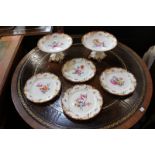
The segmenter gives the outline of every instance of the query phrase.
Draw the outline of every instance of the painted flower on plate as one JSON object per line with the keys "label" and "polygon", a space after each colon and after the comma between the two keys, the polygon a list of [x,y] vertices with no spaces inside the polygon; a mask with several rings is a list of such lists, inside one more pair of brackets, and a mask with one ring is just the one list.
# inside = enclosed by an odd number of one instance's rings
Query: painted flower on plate
{"label": "painted flower on plate", "polygon": [[95,47],[104,47],[104,42],[102,40],[102,42],[97,39],[94,39],[93,42]]}
{"label": "painted flower on plate", "polygon": [[40,83],[38,83],[37,86],[42,93],[44,94],[51,89],[49,87],[50,84],[49,83],[44,85]]}
{"label": "painted flower on plate", "polygon": [[60,47],[64,44],[63,43],[54,41],[53,43],[52,41],[52,44],[47,45],[52,48],[55,48]]}
{"label": "painted flower on plate", "polygon": [[121,77],[119,77],[113,76],[111,80],[109,81],[114,85],[123,86],[125,82],[123,78]]}
{"label": "painted flower on plate", "polygon": [[82,66],[77,66],[74,70],[73,74],[76,74],[80,76],[80,75],[84,73],[83,71],[84,67],[84,65],[80,65]]}
{"label": "painted flower on plate", "polygon": [[80,95],[76,100],[75,106],[79,107],[82,111],[83,109],[83,108],[91,105],[91,103],[87,101],[87,94],[80,94]]}

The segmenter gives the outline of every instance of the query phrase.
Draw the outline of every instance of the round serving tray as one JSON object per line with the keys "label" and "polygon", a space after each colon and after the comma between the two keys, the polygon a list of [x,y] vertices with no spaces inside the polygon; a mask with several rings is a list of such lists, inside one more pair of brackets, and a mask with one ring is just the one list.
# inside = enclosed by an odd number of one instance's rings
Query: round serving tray
{"label": "round serving tray", "polygon": [[[38,48],[35,48],[26,55],[21,61],[17,67],[13,76],[11,88],[13,102],[18,112],[21,116],[31,127],[36,128],[101,128],[129,128],[132,126],[142,117],[148,106],[151,98],[152,92],[152,85],[150,75],[147,68],[143,62],[131,49],[120,43],[118,43],[117,47],[111,52],[107,52],[107,57],[101,62],[93,61],[96,66],[96,74],[93,79],[92,79],[84,83],[90,85],[99,90],[104,100],[104,103],[100,113],[96,117],[86,121],[79,121],[71,119],[64,114],[61,105],[61,100],[64,93],[67,89],[73,87],[75,84],[69,81],[64,78],[61,71],[62,67],[65,62],[74,58],[87,58],[91,50],[85,48],[80,44],[75,44],[68,50],[68,54],[61,64],[53,62],[48,62],[49,54],[39,51]],[[53,100],[48,102],[44,105],[37,105],[28,100],[25,96],[23,90],[25,84],[27,80],[33,75],[37,73],[41,73],[43,72],[49,72],[53,73],[59,77],[61,81],[62,85],[62,89],[59,96]],[[99,78],[102,72],[106,69],[113,67],[120,67],[126,69],[132,73],[133,73],[137,81],[137,86],[135,90],[131,95],[123,97],[116,96],[109,93],[104,90],[100,84]]]}

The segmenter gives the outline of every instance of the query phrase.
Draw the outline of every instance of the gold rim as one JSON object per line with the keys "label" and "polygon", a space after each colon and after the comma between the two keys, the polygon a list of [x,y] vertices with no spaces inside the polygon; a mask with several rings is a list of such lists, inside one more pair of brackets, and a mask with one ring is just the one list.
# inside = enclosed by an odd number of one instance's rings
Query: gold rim
{"label": "gold rim", "polygon": [[[104,89],[111,94],[121,96],[126,96],[132,94],[135,90],[137,85],[137,81],[134,75],[135,74],[133,74],[130,72],[120,67],[111,67],[113,68],[106,69],[102,72],[99,79],[100,79],[100,83],[103,89]],[[101,78],[103,73],[109,71],[107,70],[111,70],[112,69],[120,69],[132,75],[136,82],[136,85],[135,83],[133,91],[128,92],[130,93],[124,94],[119,94],[109,91],[109,89],[105,88],[103,83],[102,82]]]}
{"label": "gold rim", "polygon": [[[59,33],[57,32],[55,33],[54,33],[46,35],[39,39],[38,43],[37,41],[37,47],[40,48],[38,49],[42,51],[50,54],[54,53],[57,54],[55,53],[60,53],[65,51],[71,47],[73,43],[73,40],[71,36],[67,34],[63,33]],[[60,34],[66,36],[71,39],[71,43],[68,48],[67,48],[63,50],[62,51],[49,53],[48,51],[44,50],[45,51],[41,50],[39,43],[40,41],[41,40],[47,37],[48,36],[50,36],[57,35],[55,34],[60,35]]]}
{"label": "gold rim", "polygon": [[[24,88],[24,94],[28,100],[32,102],[37,104],[41,104],[49,101],[55,98],[59,93],[61,89],[61,82],[58,76],[52,73],[46,72],[44,73],[39,73],[32,76],[26,81]],[[32,100],[29,98],[27,96],[26,89],[25,91],[28,81],[29,81],[34,77],[38,75],[41,75],[46,74],[47,73],[53,76],[53,75],[57,77],[59,82],[60,82],[60,85],[58,91],[52,96],[47,100],[41,101],[36,101],[32,99]]]}
{"label": "gold rim", "polygon": [[[96,72],[96,68],[95,64],[91,61],[85,58],[75,58],[71,59],[67,61],[66,61],[61,70],[62,74],[65,78],[66,79],[71,82],[80,83],[85,82],[90,80],[95,76]],[[77,60],[75,59],[82,59],[91,63],[94,68],[94,72],[93,76],[92,76],[88,79],[87,80],[75,81],[67,78],[65,75],[63,70],[65,65],[66,64],[73,60]]]}
{"label": "gold rim", "polygon": [[[84,84],[78,84],[80,85],[75,85],[66,90],[63,95],[61,99],[61,103],[63,111],[66,115],[75,120],[84,120],[82,121],[87,120],[88,120],[93,118],[99,114],[101,112],[104,100],[103,102],[103,98],[99,90],[94,87],[90,85]],[[64,105],[65,103],[64,104],[63,99],[65,95],[65,94],[72,90],[74,87],[79,87],[82,86],[89,87],[89,88],[98,92],[101,100],[100,103],[99,107],[99,111],[93,115],[91,116],[86,117],[86,115],[84,118],[80,117],[75,117],[70,113],[66,112],[68,111]]]}
{"label": "gold rim", "polygon": [[118,42],[117,38],[112,34],[108,32],[104,31],[93,31],[89,32],[83,35],[81,39],[82,44],[88,49],[91,50],[93,50],[85,46],[84,42],[83,44],[84,40],[84,37],[93,33],[97,33],[100,32],[106,34],[108,34],[113,37],[111,38],[115,38],[116,42],[116,45],[112,48],[108,50],[105,51],[109,51],[113,49],[117,46]]}

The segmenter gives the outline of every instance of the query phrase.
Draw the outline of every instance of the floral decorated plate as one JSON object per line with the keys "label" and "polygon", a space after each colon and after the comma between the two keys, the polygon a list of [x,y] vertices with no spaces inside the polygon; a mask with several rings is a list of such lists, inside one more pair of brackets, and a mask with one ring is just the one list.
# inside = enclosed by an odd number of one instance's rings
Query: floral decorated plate
{"label": "floral decorated plate", "polygon": [[33,76],[26,82],[24,89],[24,93],[27,98],[28,99],[33,102],[36,103],[41,103],[46,102],[54,98],[59,92],[61,87],[61,83],[58,77],[55,75],[51,73],[41,73]]}
{"label": "floral decorated plate", "polygon": [[68,35],[63,33],[54,33],[50,35],[47,35],[43,37],[39,40],[37,45],[40,50],[44,52],[51,53],[56,53],[61,52],[67,49],[71,46],[73,41],[72,42],[72,38]]}
{"label": "floral decorated plate", "polygon": [[76,58],[72,59],[66,62],[62,68],[62,73],[65,78],[73,82],[83,82],[87,81],[92,78],[93,78],[96,72],[96,68],[94,64],[90,61],[84,58]]}
{"label": "floral decorated plate", "polygon": [[124,69],[120,68],[114,68],[116,67],[108,69],[107,69],[103,72],[102,73],[100,77],[100,82],[103,88],[109,92],[113,94],[122,96],[127,95],[131,93],[135,90],[136,86],[137,85],[136,80],[133,74],[129,72]]}
{"label": "floral decorated plate", "polygon": [[95,116],[100,112],[103,104],[103,100],[101,95],[99,91],[93,88],[92,86],[88,85],[75,85],[74,87],[70,88],[65,92],[63,97],[62,98],[62,107],[65,114],[70,117],[77,120],[87,120],[94,117]]}
{"label": "floral decorated plate", "polygon": [[117,39],[111,34],[103,31],[92,31],[94,32],[90,32],[86,34],[82,37],[82,44],[87,48],[93,51],[100,52],[108,51],[116,47],[117,43]]}

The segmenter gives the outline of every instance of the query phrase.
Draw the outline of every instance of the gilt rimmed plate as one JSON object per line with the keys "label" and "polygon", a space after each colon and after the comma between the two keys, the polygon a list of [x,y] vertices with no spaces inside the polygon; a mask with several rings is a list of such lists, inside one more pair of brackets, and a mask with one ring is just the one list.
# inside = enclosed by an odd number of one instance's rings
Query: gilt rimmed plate
{"label": "gilt rimmed plate", "polygon": [[94,51],[98,52],[102,52],[111,50],[116,47],[117,43],[117,41],[116,37],[115,37],[111,34],[107,32],[101,31],[94,31],[90,32],[86,34],[82,37],[82,44],[87,48]]}
{"label": "gilt rimmed plate", "polygon": [[101,95],[99,91],[91,86],[89,85],[85,85],[86,84],[82,85],[76,85],[71,88],[68,89],[64,94],[62,98],[62,107],[65,114],[70,117],[77,120],[87,120],[94,117],[101,111],[103,103],[103,100]]}
{"label": "gilt rimmed plate", "polygon": [[44,52],[51,53],[56,53],[61,52],[67,49],[71,46],[73,41],[72,42],[72,38],[68,35],[63,33],[54,33],[50,35],[47,35],[43,37],[38,41],[37,45],[40,50]]}
{"label": "gilt rimmed plate", "polygon": [[68,61],[63,65],[62,69],[62,73],[64,77],[70,81],[75,82],[84,82],[89,80],[94,77],[94,76],[96,72],[96,68],[94,64],[90,61],[84,58],[76,58],[72,59]]}
{"label": "gilt rimmed plate", "polygon": [[49,73],[40,73],[33,76],[28,80],[27,81],[24,88],[24,93],[26,97],[26,98],[35,103],[41,103],[46,102],[54,98],[59,92],[61,88],[61,83],[59,79],[55,74]]}
{"label": "gilt rimmed plate", "polygon": [[104,71],[102,73],[100,77],[100,82],[103,88],[108,91],[108,92],[113,94],[122,96],[127,95],[131,93],[135,90],[136,86],[137,85],[136,80],[133,74],[122,68],[118,68],[112,67],[114,68],[107,69]]}

